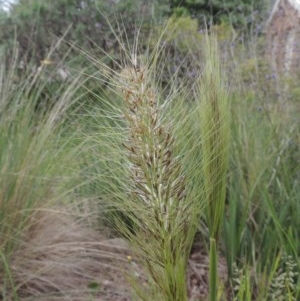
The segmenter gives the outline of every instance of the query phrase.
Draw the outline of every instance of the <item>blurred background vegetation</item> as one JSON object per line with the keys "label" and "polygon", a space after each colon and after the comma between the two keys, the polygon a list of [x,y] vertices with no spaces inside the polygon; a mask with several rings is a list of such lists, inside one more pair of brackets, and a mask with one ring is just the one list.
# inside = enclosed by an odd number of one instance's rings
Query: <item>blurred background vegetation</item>
{"label": "blurred background vegetation", "polygon": [[120,41],[124,42],[130,48],[135,38],[139,36],[139,49],[151,51],[155,45],[167,21],[168,31],[161,41],[165,46],[162,68],[164,70],[161,75],[164,83],[168,82],[169,75],[177,72],[193,79],[195,72],[195,57],[199,58],[200,63],[201,51],[199,44],[202,30],[207,26],[216,32],[224,47],[224,59],[233,53],[233,48],[254,46],[248,49],[257,51],[257,41],[263,35],[264,25],[273,1],[233,0],[228,1],[220,0],[155,0],[151,1],[143,0],[55,0],[51,1],[29,0],[20,0],[16,1],[3,1],[0,11],[0,39],[1,51],[5,53],[6,59],[11,59],[11,49],[16,45],[18,49],[19,65],[19,72],[38,68],[47,57],[50,61],[48,65],[59,67],[60,71],[56,77],[67,78],[69,68],[78,69],[88,68],[90,73],[95,72],[88,60],[84,59],[78,48],[114,68],[118,62],[124,60],[124,55],[120,48]]}
{"label": "blurred background vegetation", "polygon": [[[9,13],[2,8],[0,15],[1,28],[0,39],[2,46],[17,42],[21,56],[25,63],[33,62],[37,63],[45,57],[58,38],[65,34],[68,28],[72,26],[65,38],[68,43],[79,45],[83,48],[98,54],[103,52],[116,54],[119,45],[111,31],[111,25],[117,32],[118,36],[131,42],[135,35],[136,30],[140,27],[141,32],[147,35],[150,31],[159,26],[172,15],[179,17],[190,17],[197,22],[197,28],[203,28],[204,24],[222,25],[224,27],[230,27],[238,35],[247,34],[252,30],[258,34],[262,34],[262,26],[271,5],[270,0],[261,1],[245,0],[233,0],[229,1],[217,0],[212,1],[200,0],[191,0],[187,1],[177,0],[148,1],[144,0],[124,0],[120,1],[114,0],[56,0],[50,1],[28,0],[19,0],[10,4]],[[58,60],[64,56],[65,50],[62,46],[60,50],[57,49],[53,59]],[[193,21],[189,23],[182,30],[193,30]],[[121,19],[123,24],[117,27]],[[106,23],[109,19],[110,26]]]}

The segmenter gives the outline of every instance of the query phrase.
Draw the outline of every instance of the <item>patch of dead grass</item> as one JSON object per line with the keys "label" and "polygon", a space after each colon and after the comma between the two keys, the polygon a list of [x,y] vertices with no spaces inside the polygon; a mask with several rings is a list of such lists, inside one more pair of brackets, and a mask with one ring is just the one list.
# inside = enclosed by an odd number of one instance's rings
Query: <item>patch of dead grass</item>
{"label": "patch of dead grass", "polygon": [[[134,276],[136,280],[147,286],[147,281],[141,268],[134,260],[134,256],[130,250],[126,241],[120,238],[112,238],[107,231],[98,232],[83,224],[69,212],[65,210],[50,210],[38,212],[34,217],[27,239],[22,242],[21,246],[13,255],[9,264],[16,288],[19,300],[26,301],[32,300],[47,301],[61,300],[76,301],[88,300],[99,301],[128,301],[135,300],[132,296],[132,290],[127,280],[128,275]],[[208,256],[204,247],[196,244],[188,262],[187,276],[189,296],[190,301],[202,298],[206,298],[208,290]],[[221,280],[226,282],[227,272],[225,259],[221,258],[218,269]],[[3,300],[13,300],[12,291],[7,293]],[[131,262],[128,258],[132,258]]]}

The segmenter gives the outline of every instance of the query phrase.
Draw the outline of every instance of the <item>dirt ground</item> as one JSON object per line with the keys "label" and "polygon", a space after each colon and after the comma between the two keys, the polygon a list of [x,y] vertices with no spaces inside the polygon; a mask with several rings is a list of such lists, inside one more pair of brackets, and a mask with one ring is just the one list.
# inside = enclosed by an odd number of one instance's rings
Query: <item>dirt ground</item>
{"label": "dirt ground", "polygon": [[[86,300],[97,301],[134,301],[139,300],[133,297],[133,291],[125,275],[132,274],[140,283],[146,283],[141,268],[136,261],[125,240],[111,236],[107,233],[99,233],[81,225],[69,216],[58,212],[48,213],[39,217],[34,227],[29,231],[30,235],[26,243],[22,243],[22,248],[13,255],[10,266],[12,275],[14,280],[15,294],[19,295],[19,300],[25,301],[34,300],[52,301],[57,300],[80,301]],[[199,244],[195,244],[189,259],[187,271],[188,292],[190,301],[206,300],[208,292],[208,258],[207,253]],[[219,277],[226,282],[227,272],[225,258],[219,257]],[[4,300],[14,300],[14,290],[5,291],[2,287]]]}

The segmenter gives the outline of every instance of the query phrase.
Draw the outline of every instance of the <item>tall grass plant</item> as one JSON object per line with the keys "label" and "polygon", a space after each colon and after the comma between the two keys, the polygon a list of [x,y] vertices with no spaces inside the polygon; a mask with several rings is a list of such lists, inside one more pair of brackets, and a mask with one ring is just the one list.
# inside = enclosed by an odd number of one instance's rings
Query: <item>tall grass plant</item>
{"label": "tall grass plant", "polygon": [[2,59],[0,74],[0,209],[0,243],[1,261],[0,268],[1,274],[8,271],[10,255],[19,248],[19,243],[26,238],[34,218],[38,211],[67,201],[78,180],[78,159],[80,144],[74,145],[74,134],[71,130],[72,125],[71,111],[78,96],[77,92],[80,85],[79,77],[75,78],[67,85],[62,83],[58,84],[59,88],[52,95],[51,104],[45,103],[45,92],[49,88],[49,84],[43,76],[46,66],[42,66],[38,69],[31,72],[29,66],[26,71],[20,74],[18,55],[16,50],[10,63]]}

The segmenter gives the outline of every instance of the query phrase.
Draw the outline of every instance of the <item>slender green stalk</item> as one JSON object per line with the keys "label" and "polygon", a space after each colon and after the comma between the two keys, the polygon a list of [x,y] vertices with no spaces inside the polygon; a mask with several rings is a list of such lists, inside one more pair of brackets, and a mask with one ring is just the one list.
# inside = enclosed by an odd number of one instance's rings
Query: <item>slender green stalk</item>
{"label": "slender green stalk", "polygon": [[225,85],[223,76],[221,72],[221,67],[218,50],[217,42],[216,38],[207,36],[205,47],[205,60],[204,73],[201,79],[199,97],[200,95],[200,117],[202,141],[202,164],[206,197],[207,201],[207,221],[211,237],[217,239],[220,233],[223,216],[226,191],[226,176],[228,167],[230,134],[230,115],[229,96],[228,89]]}
{"label": "slender green stalk", "polygon": [[212,238],[210,240],[210,249],[209,260],[210,258],[209,265],[209,286],[210,284],[209,293],[209,300],[217,300],[217,294],[218,290],[217,283],[217,273],[216,275],[217,269],[217,253],[216,240]]}
{"label": "slender green stalk", "polygon": [[206,203],[206,220],[208,225],[210,238],[210,289],[210,301],[217,301],[217,254],[216,245],[220,234],[223,219],[226,191],[226,178],[228,166],[229,154],[230,132],[230,112],[228,88],[224,85],[224,76],[221,71],[221,66],[216,37],[207,34],[205,38],[204,57],[205,59],[204,72],[201,78],[199,95],[200,101],[200,118],[202,146],[202,162],[201,166],[203,171],[204,191]]}
{"label": "slender green stalk", "polygon": [[[10,283],[9,284],[8,286],[12,288],[12,292],[13,298],[15,301],[19,300],[16,289],[15,288],[14,281],[9,264],[5,255],[0,248],[0,261],[1,265],[0,266],[3,266],[4,271],[6,276],[4,280],[4,286],[6,281]],[[6,296],[1,296],[4,297],[4,301],[6,297]],[[2,293],[0,290],[0,297]]]}

